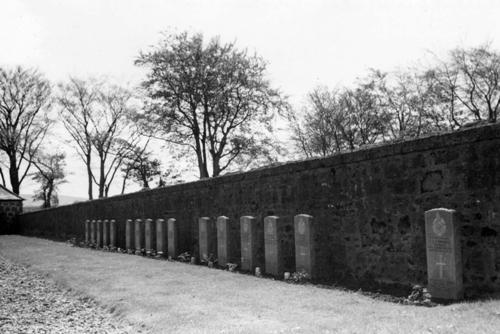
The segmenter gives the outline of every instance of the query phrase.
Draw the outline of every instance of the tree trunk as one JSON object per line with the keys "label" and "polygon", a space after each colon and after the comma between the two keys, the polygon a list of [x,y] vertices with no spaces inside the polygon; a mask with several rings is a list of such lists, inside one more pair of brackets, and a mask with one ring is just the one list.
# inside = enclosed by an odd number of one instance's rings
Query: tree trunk
{"label": "tree trunk", "polygon": [[100,168],[99,187],[99,198],[103,198],[105,194],[105,173],[104,168],[105,170],[104,161],[104,160],[101,156],[100,158]]}
{"label": "tree trunk", "polygon": [[10,181],[12,189],[13,192],[17,195],[19,195],[20,189],[20,185],[18,172],[17,165],[17,160],[16,158],[15,153],[9,156],[10,165],[9,168]]}
{"label": "tree trunk", "polygon": [[200,174],[200,179],[208,178],[209,176],[206,164],[206,161],[203,161],[203,156],[201,150],[197,142],[196,154],[197,156],[199,170]]}
{"label": "tree trunk", "polygon": [[213,177],[219,176],[221,171],[220,170],[220,158],[217,156],[212,156],[212,157]]}
{"label": "tree trunk", "polygon": [[93,198],[93,183],[91,165],[91,155],[89,154],[87,154],[86,159],[87,170],[88,178],[88,192],[89,200],[92,200]]}
{"label": "tree trunk", "polygon": [[45,201],[46,201],[45,206],[45,208],[50,208],[52,205],[51,201],[53,190],[54,187],[53,182],[50,181],[49,180],[47,188],[48,186],[47,195]]}

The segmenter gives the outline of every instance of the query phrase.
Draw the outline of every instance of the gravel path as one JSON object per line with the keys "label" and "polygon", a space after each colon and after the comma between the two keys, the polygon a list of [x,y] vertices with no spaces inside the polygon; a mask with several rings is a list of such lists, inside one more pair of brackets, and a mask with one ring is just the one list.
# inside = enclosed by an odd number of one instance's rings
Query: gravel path
{"label": "gravel path", "polygon": [[32,272],[20,265],[11,262],[0,256],[0,333],[6,334],[15,333],[131,333],[131,327],[118,324],[118,320],[112,318],[111,314],[99,306],[89,298],[77,296],[61,289],[38,274]]}

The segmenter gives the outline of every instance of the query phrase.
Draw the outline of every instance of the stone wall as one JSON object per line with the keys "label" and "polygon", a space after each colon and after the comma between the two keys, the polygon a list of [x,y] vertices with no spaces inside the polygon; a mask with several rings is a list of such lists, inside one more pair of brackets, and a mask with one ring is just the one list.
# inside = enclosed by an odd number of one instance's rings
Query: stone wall
{"label": "stone wall", "polygon": [[5,200],[0,202],[0,234],[5,234],[12,233],[16,232],[16,224],[18,216],[22,211],[22,201],[18,200]]}
{"label": "stone wall", "polygon": [[[176,218],[180,224],[180,250],[197,251],[198,218],[204,216],[214,219],[221,215],[229,216],[232,238],[239,241],[239,217],[246,215],[255,216],[259,222],[267,215],[278,215],[287,222],[284,242],[293,247],[293,215],[304,213],[314,216],[316,266],[320,277],[339,282],[356,282],[365,281],[402,284],[426,283],[426,263],[424,221],[424,211],[434,208],[443,207],[457,210],[462,223],[462,245],[466,293],[479,289],[500,289],[500,171],[500,125],[490,125],[477,128],[357,151],[321,159],[308,160],[190,183],[50,209],[21,215],[21,223],[25,234],[65,239],[73,236],[82,237],[84,219],[115,219],[120,223],[119,242],[123,242],[125,218]],[[288,270],[294,267],[293,261],[287,261]]]}

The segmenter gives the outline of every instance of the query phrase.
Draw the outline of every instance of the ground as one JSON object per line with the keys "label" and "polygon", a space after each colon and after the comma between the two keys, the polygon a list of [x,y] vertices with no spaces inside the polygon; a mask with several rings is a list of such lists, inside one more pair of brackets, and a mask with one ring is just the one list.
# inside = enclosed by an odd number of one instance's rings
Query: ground
{"label": "ground", "polygon": [[[107,320],[116,322],[116,327],[134,325],[132,332],[140,330],[152,333],[498,333],[500,326],[500,300],[492,300],[477,302],[468,302],[430,308],[396,304],[373,299],[355,292],[292,284],[177,262],[160,261],[137,256],[97,251],[46,240],[16,236],[0,236],[0,255],[8,261],[27,266],[29,271],[41,274],[50,284],[54,283],[61,289],[69,290],[76,296],[87,296],[99,306],[95,310]],[[9,286],[3,283],[0,292],[3,296],[8,290]],[[0,311],[4,311],[8,306],[0,303]]]}

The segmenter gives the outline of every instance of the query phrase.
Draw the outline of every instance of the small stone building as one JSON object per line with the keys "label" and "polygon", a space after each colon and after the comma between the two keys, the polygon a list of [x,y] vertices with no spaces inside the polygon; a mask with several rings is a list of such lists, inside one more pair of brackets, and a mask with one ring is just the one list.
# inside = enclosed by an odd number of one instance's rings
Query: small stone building
{"label": "small stone building", "polygon": [[12,233],[16,232],[16,223],[18,216],[22,211],[22,202],[24,199],[15,194],[1,185],[0,186],[0,234],[5,234]]}

